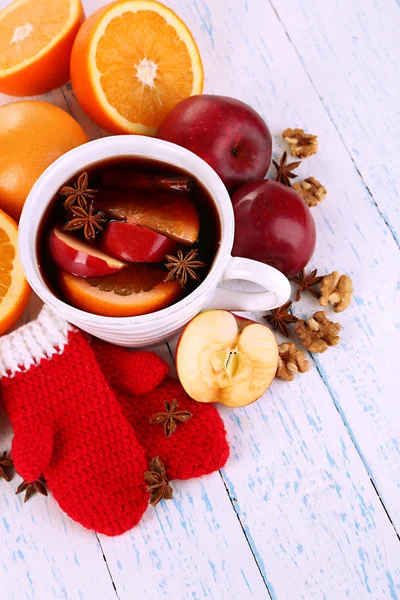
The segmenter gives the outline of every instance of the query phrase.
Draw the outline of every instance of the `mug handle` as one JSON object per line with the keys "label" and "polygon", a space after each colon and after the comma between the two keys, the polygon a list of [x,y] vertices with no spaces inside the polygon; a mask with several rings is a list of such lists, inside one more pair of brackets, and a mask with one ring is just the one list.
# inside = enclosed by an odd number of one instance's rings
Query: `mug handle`
{"label": "mug handle", "polygon": [[215,309],[221,309],[239,311],[261,311],[268,310],[279,307],[287,302],[291,293],[291,289],[289,281],[286,276],[276,269],[270,266],[257,261],[239,257],[231,257],[227,267],[224,272],[221,281],[236,280],[243,280],[253,282],[263,287],[269,291],[261,292],[253,292],[237,291],[229,289],[217,288],[214,295],[206,306],[206,310]]}

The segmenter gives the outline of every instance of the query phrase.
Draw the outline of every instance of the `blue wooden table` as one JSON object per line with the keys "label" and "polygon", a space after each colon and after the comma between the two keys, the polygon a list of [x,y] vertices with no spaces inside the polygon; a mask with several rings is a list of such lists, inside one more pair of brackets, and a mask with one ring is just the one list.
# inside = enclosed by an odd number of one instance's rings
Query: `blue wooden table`
{"label": "blue wooden table", "polygon": [[[205,66],[205,91],[235,96],[254,106],[268,121],[274,137],[274,154],[276,159],[285,147],[280,134],[287,127],[301,127],[319,136],[319,153],[301,163],[299,176],[315,176],[329,190],[326,200],[312,212],[318,229],[318,243],[311,266],[326,274],[335,269],[352,276],[355,292],[351,308],[337,316],[343,328],[340,345],[321,355],[310,356],[311,370],[291,383],[276,381],[260,401],[242,410],[221,409],[233,451],[225,469],[205,479],[174,483],[175,499],[149,508],[136,530],[114,540],[85,530],[67,518],[52,499],[36,498],[24,506],[21,497],[13,495],[18,482],[0,483],[0,599],[131,600],[135,599],[296,600],[400,600],[400,419],[399,366],[400,216],[398,190],[400,175],[398,151],[400,138],[399,97],[399,5],[393,0],[168,0],[168,4],[187,22],[199,45]],[[44,98],[64,108],[80,121],[92,138],[103,134],[84,116],[68,85]],[[0,451],[9,447],[12,433],[3,412],[0,416]],[[304,317],[317,309],[312,299],[305,298],[296,307],[296,313]],[[167,361],[174,349],[174,340],[157,350]],[[87,14],[102,4],[102,0],[85,0]],[[35,299],[23,319],[30,319]],[[1,95],[0,104],[13,100]]]}

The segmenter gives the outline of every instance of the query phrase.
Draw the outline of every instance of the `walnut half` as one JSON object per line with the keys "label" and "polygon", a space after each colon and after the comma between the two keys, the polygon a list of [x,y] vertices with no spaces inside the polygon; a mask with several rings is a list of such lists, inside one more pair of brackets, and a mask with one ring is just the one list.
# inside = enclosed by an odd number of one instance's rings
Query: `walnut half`
{"label": "walnut half", "polygon": [[303,129],[292,129],[288,128],[283,131],[282,136],[285,141],[289,144],[292,156],[298,157],[302,159],[310,156],[316,153],[318,149],[318,140],[316,135],[312,134],[306,134]]}
{"label": "walnut half", "polygon": [[317,311],[308,321],[300,320],[295,324],[295,331],[305,348],[314,353],[322,353],[326,351],[329,346],[336,346],[340,340],[339,333],[341,329],[340,325],[329,320],[325,311]]}
{"label": "walnut half", "polygon": [[326,188],[317,180],[313,177],[309,177],[301,182],[297,182],[293,184],[293,188],[300,194],[310,208],[319,205],[317,204],[326,198],[327,192]]}
{"label": "walnut half", "polygon": [[350,277],[346,275],[341,275],[337,270],[328,275],[322,279],[321,286],[321,296],[319,300],[321,306],[326,307],[332,303],[334,312],[341,312],[347,308],[350,304],[353,292],[352,281]]}
{"label": "walnut half", "polygon": [[275,376],[286,381],[293,381],[295,374],[307,372],[309,369],[309,363],[305,357],[304,352],[301,350],[296,348],[296,345],[292,342],[285,342],[279,345],[279,355],[278,370]]}

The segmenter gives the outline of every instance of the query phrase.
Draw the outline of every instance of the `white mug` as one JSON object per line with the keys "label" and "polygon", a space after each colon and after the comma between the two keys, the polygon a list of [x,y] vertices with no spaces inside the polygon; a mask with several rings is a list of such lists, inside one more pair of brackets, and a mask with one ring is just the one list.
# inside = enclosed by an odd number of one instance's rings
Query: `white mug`
{"label": "white mug", "polygon": [[[23,269],[31,286],[38,296],[59,315],[86,332],[108,342],[127,347],[139,347],[163,342],[175,334],[203,309],[216,308],[240,311],[259,311],[275,308],[285,303],[291,294],[289,280],[280,272],[274,268],[256,261],[231,256],[234,237],[234,213],[228,192],[216,172],[203,160],[188,150],[174,144],[149,137],[127,135],[103,138],[75,148],[54,162],[41,176],[33,187],[26,201],[19,224],[19,251]],[[165,309],[147,315],[118,318],[96,315],[77,309],[55,296],[46,284],[38,267],[37,249],[39,225],[48,206],[58,190],[69,180],[94,164],[113,157],[144,157],[173,165],[191,174],[206,187],[216,206],[221,224],[221,242],[213,264],[205,280],[188,296]],[[256,283],[267,291],[261,292],[246,292],[218,288],[219,283],[227,280],[244,280]]]}

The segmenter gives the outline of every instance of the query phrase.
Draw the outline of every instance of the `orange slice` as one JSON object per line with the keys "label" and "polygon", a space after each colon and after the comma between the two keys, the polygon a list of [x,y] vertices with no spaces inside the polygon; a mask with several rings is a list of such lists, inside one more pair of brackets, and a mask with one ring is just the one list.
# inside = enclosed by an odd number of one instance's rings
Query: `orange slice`
{"label": "orange slice", "polygon": [[80,0],[15,0],[0,12],[0,91],[15,96],[24,96],[44,94],[66,83],[69,78],[69,67],[71,50],[77,32],[84,19],[84,13]]}
{"label": "orange slice", "polygon": [[66,299],[74,306],[87,312],[110,317],[127,317],[148,314],[167,307],[179,299],[182,291],[180,285],[177,280],[167,283],[163,283],[167,273],[160,267],[145,265],[135,265],[127,268],[118,273],[105,277],[87,279],[75,276],[63,271],[60,272],[59,281],[61,289]]}
{"label": "orange slice", "polygon": [[200,227],[199,214],[193,201],[188,194],[159,191],[148,192],[117,189],[112,190],[106,188],[100,192],[95,201],[96,209],[103,211],[114,219],[124,219],[129,223],[133,223],[166,236],[179,243],[191,246],[198,240]]}
{"label": "orange slice", "polygon": [[100,126],[114,133],[133,133],[154,135],[159,124],[170,110],[180,101],[189,96],[201,93],[203,88],[203,67],[197,46],[188,28],[174,12],[156,0],[119,0],[100,9],[87,19],[76,37],[71,58],[71,79],[75,95],[86,113]]}
{"label": "orange slice", "polygon": [[17,246],[17,239],[18,231],[16,222],[4,212],[0,210],[0,335],[4,334],[20,317],[24,311],[29,301],[31,290],[23,273],[21,265],[19,260]]}

